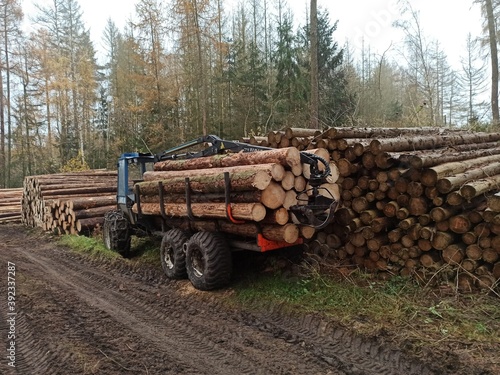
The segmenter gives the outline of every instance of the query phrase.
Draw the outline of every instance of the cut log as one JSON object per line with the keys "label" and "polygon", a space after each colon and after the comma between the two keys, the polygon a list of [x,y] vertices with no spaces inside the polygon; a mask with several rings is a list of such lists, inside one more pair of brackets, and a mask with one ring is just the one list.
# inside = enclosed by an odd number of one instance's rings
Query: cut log
{"label": "cut log", "polygon": [[286,128],[284,134],[286,138],[291,139],[294,137],[319,137],[322,133],[321,131],[316,129],[300,128]]}
{"label": "cut log", "polygon": [[[262,195],[262,191],[258,190],[254,191],[230,192],[229,199],[230,203],[251,203],[260,202]],[[190,196],[191,202],[196,203],[220,203],[225,202],[225,193],[197,193]],[[166,203],[186,203],[186,194],[180,193],[175,194],[163,194],[163,201]],[[160,202],[160,195],[140,195],[140,201],[146,203],[156,203]]]}
{"label": "cut log", "polygon": [[[437,186],[439,191],[444,194],[448,193],[454,190],[460,189],[460,194],[469,200],[480,194],[494,189],[500,182],[500,162],[490,164],[478,168],[469,170],[463,173],[457,174],[453,176],[444,178],[437,181]],[[478,181],[473,181],[473,180],[483,179]],[[489,176],[493,177],[485,178]]]}
{"label": "cut log", "polygon": [[97,226],[102,226],[104,222],[104,218],[103,216],[101,217],[95,217],[84,219],[83,219],[76,221],[75,227],[78,233],[79,232],[86,231],[90,231],[94,230]]}
{"label": "cut log", "polygon": [[281,185],[275,182],[271,181],[267,188],[262,191],[261,199],[260,202],[265,206],[271,209],[276,209],[284,205],[286,195],[285,191],[281,186]]}
{"label": "cut log", "polygon": [[377,139],[371,141],[370,146],[370,151],[375,154],[378,154],[382,152],[398,152],[412,150],[433,149],[453,144],[462,144],[486,142],[496,142],[500,140],[500,133],[468,133],[466,134],[448,135],[444,136],[436,135],[433,136],[429,135],[424,136]]}
{"label": "cut log", "polygon": [[[256,166],[252,166],[247,170],[230,173],[230,178],[231,190],[236,191],[259,190],[264,190],[270,185],[272,178],[270,169],[267,167],[262,168]],[[225,183],[224,172],[211,175],[192,175],[189,179],[189,187],[193,193],[220,193],[225,191],[226,187]],[[157,195],[159,190],[158,181],[162,183],[165,194],[178,193],[185,193],[186,189],[186,180],[182,177],[176,177],[165,180],[150,180],[136,184],[140,189],[141,195]]]}
{"label": "cut log", "polygon": [[[240,203],[242,204],[236,203],[231,205],[231,209],[232,217],[237,220],[246,220],[258,222],[263,220],[266,215],[266,209],[261,203]],[[192,203],[191,206],[192,216],[199,218],[226,218],[227,216],[226,205],[222,203]],[[188,217],[187,205],[183,204],[164,204],[164,211],[167,216],[178,217]],[[160,203],[145,203],[140,205],[141,214],[160,216],[161,212]],[[133,207],[133,212],[138,213],[138,206],[136,203]]]}
{"label": "cut log", "polygon": [[80,219],[84,219],[92,217],[96,217],[100,216],[104,217],[104,215],[108,212],[113,210],[116,209],[116,205],[112,205],[110,206],[102,206],[93,208],[77,210],[70,210],[69,214],[71,218],[78,220]]}
{"label": "cut log", "polygon": [[286,171],[281,181],[281,184],[284,190],[287,191],[293,189],[295,184],[295,180],[296,176],[290,171]]}
{"label": "cut log", "polygon": [[[460,194],[467,200],[469,200],[487,192],[492,191],[500,190],[500,163],[498,163],[498,167],[499,171],[497,175],[490,177],[470,182],[464,185],[460,189]],[[490,170],[487,166],[483,170]]]}
{"label": "cut log", "polygon": [[455,242],[454,236],[451,233],[438,231],[434,234],[432,241],[433,248],[439,250],[443,250]]}
{"label": "cut log", "polygon": [[429,168],[441,164],[460,161],[493,155],[500,154],[500,148],[497,143],[485,143],[491,147],[480,149],[480,143],[474,146],[479,148],[466,151],[455,151],[456,147],[452,148],[452,152],[447,148],[441,149],[436,151],[432,150],[423,150],[422,152],[415,155],[409,155],[409,162],[412,167],[417,168]]}
{"label": "cut log", "polygon": [[289,220],[289,214],[287,209],[283,207],[282,207],[275,210],[268,210],[268,211],[265,217],[262,222],[268,224],[272,224],[285,225]]}
{"label": "cut log", "polygon": [[498,193],[489,197],[488,196],[487,205],[488,209],[495,212],[500,212],[500,193]]}
{"label": "cut log", "polygon": [[66,203],[69,208],[73,210],[88,209],[103,206],[116,205],[116,196],[114,195],[111,196],[92,197],[72,198]]}
{"label": "cut log", "polygon": [[174,171],[214,168],[229,167],[247,165],[256,165],[272,163],[280,164],[283,166],[293,166],[300,165],[300,152],[295,148],[289,147],[280,149],[272,149],[264,151],[252,152],[243,152],[230,154],[216,155],[207,157],[182,160],[169,160],[156,163],[154,167],[155,171]]}
{"label": "cut log", "polygon": [[459,265],[462,261],[464,258],[465,251],[464,250],[464,245],[460,244],[454,244],[447,246],[442,252],[442,257],[445,263],[453,265]]}
{"label": "cut log", "polygon": [[435,186],[438,180],[449,176],[453,176],[481,166],[492,165],[490,164],[500,162],[500,155],[492,155],[490,156],[456,162],[441,164],[435,167],[425,169],[422,173],[421,181],[424,186]]}
{"label": "cut log", "polygon": [[449,226],[451,231],[455,233],[462,234],[469,232],[471,229],[472,225],[470,221],[467,216],[462,214],[463,215],[458,215],[454,216],[449,219]]}
{"label": "cut log", "polygon": [[439,255],[439,254],[432,252],[427,252],[420,256],[420,262],[424,268],[438,269],[441,265],[441,259]]}

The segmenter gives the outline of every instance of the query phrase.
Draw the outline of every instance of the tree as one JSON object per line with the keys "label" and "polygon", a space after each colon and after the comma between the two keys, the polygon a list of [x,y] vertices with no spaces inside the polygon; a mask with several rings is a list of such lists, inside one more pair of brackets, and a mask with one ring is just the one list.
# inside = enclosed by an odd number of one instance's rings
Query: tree
{"label": "tree", "polygon": [[466,46],[466,56],[461,59],[461,63],[462,69],[460,77],[460,83],[466,93],[465,102],[467,123],[472,126],[477,124],[481,117],[481,109],[484,109],[485,103],[483,102],[478,102],[478,98],[486,89],[486,78],[484,74],[487,64],[484,58],[480,54],[481,48],[479,39],[474,39],[470,33],[467,35]]}
{"label": "tree", "polygon": [[[338,125],[343,124],[346,119],[353,111],[353,98],[348,88],[348,84],[343,64],[343,58],[344,52],[335,41],[333,35],[337,27],[337,22],[330,24],[329,15],[328,11],[320,11],[318,14],[318,24],[317,35],[318,43],[317,54],[318,74],[318,124]],[[312,72],[310,52],[312,49],[310,45],[311,36],[311,31],[308,23],[299,33],[298,38],[301,52],[299,60],[303,69],[307,74],[302,75],[307,78],[307,89],[300,92],[309,100],[309,108],[312,101],[312,83],[309,81],[314,74]]]}
{"label": "tree", "polygon": [[482,12],[486,22],[491,63],[491,103],[492,121],[494,126],[500,126],[500,115],[498,99],[499,93],[498,94],[499,86],[499,72],[498,49],[498,39],[497,35],[495,11],[499,5],[497,1],[489,0],[475,0],[475,2],[480,4]]}
{"label": "tree", "polygon": [[62,164],[80,150],[80,154],[85,158],[86,138],[89,133],[92,114],[89,109],[94,107],[96,99],[95,91],[97,87],[95,74],[96,70],[95,53],[90,37],[89,31],[85,29],[82,19],[82,13],[78,3],[74,0],[54,0],[51,6],[39,7],[39,13],[37,20],[41,28],[47,30],[51,52],[51,58],[47,61],[51,66],[46,69],[53,74],[52,81],[51,94],[54,107],[53,111],[57,124],[58,138],[60,153],[60,160]]}
{"label": "tree", "polygon": [[310,127],[318,130],[319,126],[318,116],[319,118],[319,93],[318,52],[318,25],[317,4],[317,0],[311,0],[310,19],[310,50],[311,72],[311,92]]}
{"label": "tree", "polygon": [[[234,129],[228,129],[225,133],[233,137],[238,137],[238,134],[247,134],[252,133],[256,134],[263,131],[262,127],[267,98],[266,93],[265,81],[266,67],[263,54],[259,47],[255,31],[255,27],[251,19],[247,18],[245,8],[241,6],[235,20],[230,67],[228,72],[231,85],[231,118],[234,123],[239,125]],[[252,12],[256,11],[255,7],[252,7]]]}
{"label": "tree", "polygon": [[277,24],[277,39],[274,47],[273,62],[274,68],[276,72],[276,82],[274,92],[274,103],[276,110],[275,122],[281,125],[290,125],[289,122],[293,117],[303,123],[303,119],[299,119],[295,116],[299,113],[303,114],[307,107],[307,103],[304,102],[304,96],[306,91],[303,86],[302,75],[298,61],[296,45],[296,37],[293,32],[292,16],[290,11],[285,12],[281,0],[279,4]]}
{"label": "tree", "polygon": [[[0,26],[3,42],[3,67],[0,67],[0,83],[2,87],[0,91],[1,98],[0,101],[0,110],[2,113],[0,117],[0,140],[1,144],[0,151],[0,166],[2,170],[1,183],[5,186],[10,186],[11,170],[10,166],[12,154],[12,118],[11,95],[12,91],[11,82],[11,67],[10,60],[13,42],[20,38],[21,34],[18,25],[22,22],[23,15],[20,4],[18,0],[0,0]],[[7,156],[5,153],[5,119],[7,124]],[[3,73],[5,73],[5,95],[3,89]],[[7,113],[7,118],[4,117],[4,105],[6,105]]]}
{"label": "tree", "polygon": [[199,134],[207,134],[211,127],[209,116],[209,99],[210,67],[209,57],[212,56],[213,42],[217,37],[214,28],[218,23],[218,8],[213,6],[213,0],[175,0],[174,9],[177,43],[178,53],[182,63],[184,81],[183,100],[187,110],[189,120],[185,126],[189,125],[187,130]]}
{"label": "tree", "polygon": [[447,85],[450,81],[446,78],[450,73],[449,66],[446,62],[446,57],[436,40],[429,41],[425,35],[421,25],[419,12],[412,7],[409,0],[401,1],[403,19],[396,22],[395,26],[401,28],[405,34],[405,44],[407,51],[402,54],[406,60],[407,67],[405,75],[409,82],[407,90],[409,101],[410,120],[417,125],[442,125],[444,121],[443,106],[443,96]]}

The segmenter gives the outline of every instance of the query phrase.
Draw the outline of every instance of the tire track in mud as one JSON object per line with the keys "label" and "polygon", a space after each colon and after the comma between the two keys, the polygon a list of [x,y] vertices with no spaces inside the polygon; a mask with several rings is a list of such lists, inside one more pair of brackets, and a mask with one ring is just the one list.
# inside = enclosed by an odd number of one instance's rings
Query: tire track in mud
{"label": "tire track in mud", "polygon": [[[172,293],[173,302],[160,304],[150,298],[154,291],[143,292],[144,288],[127,287],[125,292],[118,292],[112,288],[118,289],[117,281],[86,267],[73,263],[68,263],[62,258],[58,258],[57,272],[43,256],[37,257],[25,254],[31,261],[36,263],[59,285],[65,285],[69,293],[74,293],[88,304],[104,312],[140,337],[142,341],[149,341],[148,345],[165,352],[176,361],[181,362],[184,367],[196,368],[196,373],[219,374],[298,373],[324,373],[324,363],[311,355],[306,368],[302,364],[308,353],[301,350],[300,361],[283,362],[282,353],[288,353],[291,345],[280,341],[273,343],[273,337],[257,332],[257,336],[254,327],[231,324],[228,329],[229,320],[218,323],[224,315],[215,305],[203,306],[203,310],[199,311],[200,306],[190,298],[184,299]],[[253,347],[249,347],[247,337],[253,337]],[[186,349],[188,349],[189,363],[182,363],[186,356]],[[131,280],[118,279],[119,283]],[[102,285],[107,285],[104,292]],[[282,355],[276,356],[276,352]]]}
{"label": "tire track in mud", "polygon": [[[33,292],[24,297],[27,313],[20,316],[19,326],[24,333],[19,349],[19,374],[66,374],[70,373],[129,374],[328,374],[332,375],[393,374],[433,374],[425,366],[405,359],[399,351],[381,347],[380,343],[355,336],[311,315],[300,319],[284,312],[279,307],[269,306],[266,313],[251,313],[243,311],[232,311],[222,304],[217,293],[204,293],[194,290],[187,281],[167,281],[160,271],[138,268],[122,262],[97,261],[59,248],[52,244],[37,243],[22,236],[22,243],[16,242],[9,256],[21,264],[30,280]],[[30,304],[36,307],[44,298],[49,307],[39,316],[30,316]],[[52,329],[59,341],[47,342]],[[67,333],[57,325],[67,327]],[[0,324],[1,331],[5,324]]]}

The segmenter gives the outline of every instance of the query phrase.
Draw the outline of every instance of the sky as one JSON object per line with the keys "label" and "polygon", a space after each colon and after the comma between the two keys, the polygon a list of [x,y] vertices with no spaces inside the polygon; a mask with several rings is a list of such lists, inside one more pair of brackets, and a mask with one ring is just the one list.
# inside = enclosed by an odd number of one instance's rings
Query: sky
{"label": "sky", "polygon": [[[338,28],[334,35],[341,46],[347,40],[355,53],[360,51],[363,39],[365,45],[370,45],[371,52],[380,55],[389,47],[395,51],[402,45],[402,32],[392,26],[393,22],[401,18],[397,0],[317,0],[318,7],[328,10],[332,21],[339,20]],[[464,55],[467,32],[471,32],[473,38],[481,33],[481,17],[478,5],[472,5],[473,0],[411,0],[412,7],[420,12],[421,27],[428,38],[438,40],[448,56],[449,63],[457,69],[460,65],[460,57]],[[112,19],[121,30],[126,22],[134,13],[135,5],[138,0],[79,0],[85,23],[90,29],[92,38],[98,50],[102,41],[102,34],[108,18]],[[300,23],[305,17],[309,0],[287,0],[296,18]],[[25,13],[30,13],[32,8],[31,1],[41,4],[51,3],[52,0],[25,0]],[[228,7],[238,0],[227,0]]]}

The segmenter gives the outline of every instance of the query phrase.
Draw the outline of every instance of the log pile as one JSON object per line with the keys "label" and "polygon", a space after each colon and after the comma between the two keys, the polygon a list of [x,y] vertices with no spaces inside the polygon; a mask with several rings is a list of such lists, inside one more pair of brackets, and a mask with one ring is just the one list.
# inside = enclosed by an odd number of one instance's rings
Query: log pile
{"label": "log pile", "polygon": [[21,212],[22,210],[21,206],[22,188],[14,188],[10,189],[0,189],[0,224],[15,223],[21,223]]}
{"label": "log pile", "polygon": [[101,170],[88,170],[90,171],[53,174],[47,175],[29,176],[25,178],[22,193],[22,221],[26,226],[37,227],[59,234],[74,234],[91,231],[103,223],[105,213],[116,208],[117,173],[113,171]]}
{"label": "log pile", "polygon": [[471,133],[430,128],[331,128],[320,134],[305,129],[287,129],[283,132],[270,132],[268,143],[279,146],[284,138],[290,141],[301,137],[300,149],[326,148],[337,165],[340,176],[338,182],[341,187],[341,207],[337,212],[335,223],[316,235],[309,244],[311,252],[337,264],[348,266],[354,265],[386,275],[411,275],[425,282],[452,282],[460,289],[466,291],[476,287],[485,288],[497,287],[500,276],[500,199],[497,194],[500,190],[500,133]]}
{"label": "log pile", "polygon": [[[163,216],[177,226],[190,228],[196,230],[220,231],[246,237],[256,237],[259,233],[267,240],[294,244],[301,238],[311,238],[315,231],[310,227],[293,223],[288,210],[292,206],[298,204],[297,196],[307,187],[309,169],[301,164],[300,153],[296,148],[289,147],[274,150],[245,153],[225,154],[186,160],[170,160],[156,163],[153,171],[144,173],[144,182],[137,184],[140,203],[133,206],[134,212],[148,215]],[[341,195],[332,175],[322,191],[333,193],[338,200]],[[316,149],[309,152],[325,155],[329,160],[329,152]],[[228,214],[226,202],[226,192],[230,185],[229,198],[230,202]],[[190,204],[187,204],[186,189],[190,191]]]}

